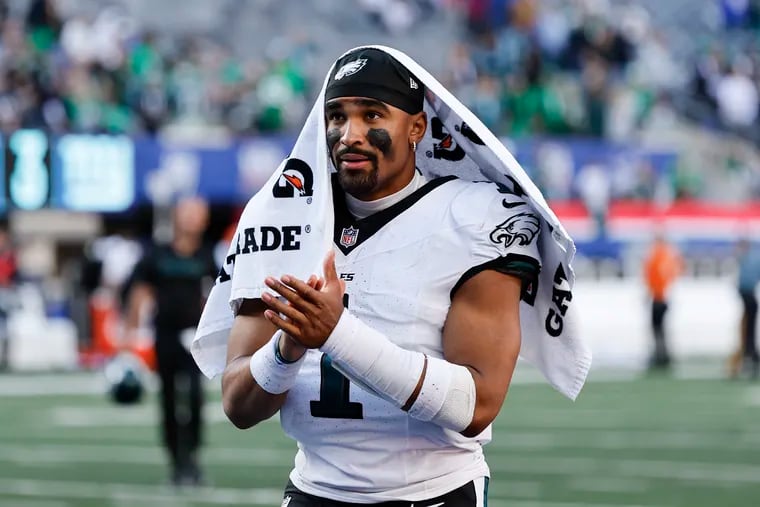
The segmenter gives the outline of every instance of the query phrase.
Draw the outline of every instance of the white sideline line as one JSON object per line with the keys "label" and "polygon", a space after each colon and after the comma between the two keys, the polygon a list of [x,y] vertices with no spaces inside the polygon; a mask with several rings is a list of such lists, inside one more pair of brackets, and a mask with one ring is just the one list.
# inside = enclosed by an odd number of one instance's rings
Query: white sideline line
{"label": "white sideline line", "polygon": [[[530,457],[514,455],[508,460],[492,460],[491,467],[494,471],[507,472],[511,475],[528,473],[549,474],[576,477],[605,475],[612,478],[665,479],[690,482],[697,481],[712,483],[756,484],[760,475],[760,466],[738,463],[712,463],[666,460],[608,459],[581,456],[551,457]],[[97,446],[59,445],[51,446],[9,445],[0,445],[0,462],[11,462],[30,466],[51,464],[98,463],[145,465],[165,465],[165,459],[158,447],[125,446]],[[203,453],[202,460],[205,464],[221,466],[253,465],[286,468],[291,468],[294,451],[268,448],[243,449],[233,448],[209,448]]]}
{"label": "white sideline line", "polygon": [[494,502],[489,494],[489,506],[494,507],[500,506],[509,507],[661,507],[656,504],[649,504],[645,505],[639,504],[621,504],[597,503],[586,501],[582,503],[572,502],[557,502],[544,500],[536,501],[524,501],[520,500],[516,501],[508,500],[501,502],[502,498],[494,496]]}
{"label": "white sideline line", "polygon": [[[150,464],[163,464],[165,459],[159,446],[117,445],[39,444],[6,444],[0,444],[0,461],[10,461],[27,463],[42,462],[56,463],[60,462]],[[548,466],[547,471],[572,471],[595,470],[610,472],[617,468],[636,471],[637,467],[648,470],[658,467],[665,469],[662,473],[668,473],[669,467],[684,470],[690,468],[717,476],[722,471],[728,471],[729,479],[741,482],[760,476],[760,466],[742,463],[722,462],[702,462],[671,460],[652,460],[589,458],[582,456],[548,457],[529,457],[514,455],[507,464],[502,463],[501,467],[511,470],[514,466],[509,463],[521,462],[519,466],[527,469]],[[203,451],[202,458],[206,463],[235,465],[242,464],[275,466],[279,463],[290,466],[296,449],[285,449],[254,447],[250,448],[210,447]]]}
{"label": "white sideline line", "polygon": [[[157,425],[159,420],[158,406],[154,403],[145,403],[133,406],[122,406],[109,403],[100,406],[63,405],[51,406],[46,409],[47,415],[41,419],[54,427],[84,428],[97,427],[153,427]],[[223,411],[221,401],[209,401],[204,404],[203,411],[203,419],[206,424],[231,424]],[[279,413],[260,424],[279,424]],[[39,420],[39,416],[34,419]]]}
{"label": "white sideline line", "polygon": [[[97,395],[106,397],[108,383],[101,371],[77,371],[61,373],[4,373],[0,385],[0,397],[54,396],[69,395]],[[606,367],[592,368],[589,377],[589,383],[624,383],[642,378],[643,372],[642,368],[636,365],[630,367],[620,368],[611,365]],[[714,365],[685,364],[675,366],[672,376],[678,379],[710,379],[723,378],[726,373]],[[546,382],[538,370],[521,360],[512,381],[513,385],[523,385],[542,384]],[[217,392],[221,389],[219,380],[205,380],[203,388],[209,392]],[[149,376],[146,383],[149,392],[155,391],[157,382],[154,376]]]}
{"label": "white sideline line", "polygon": [[[3,374],[0,384],[0,397],[54,396],[69,395],[96,395],[105,397],[108,389],[108,383],[101,372],[84,372],[24,374],[12,373]],[[601,368],[592,370],[589,377],[590,383],[622,383],[641,378],[641,369],[623,369]],[[526,364],[521,363],[513,378],[513,384],[518,385],[542,384],[546,382],[536,369]],[[208,393],[218,392],[220,388],[220,380],[204,380],[204,388]],[[697,369],[693,378],[715,378],[712,370],[702,369]],[[151,375],[146,383],[149,393],[156,390],[156,379]],[[673,374],[678,376],[678,370]]]}
{"label": "white sideline line", "polygon": [[592,432],[571,431],[555,434],[532,432],[510,431],[498,435],[486,447],[487,452],[496,453],[508,452],[519,449],[589,448],[611,450],[636,449],[706,449],[760,451],[760,433],[749,433],[734,435],[713,434],[712,432],[685,432],[681,431],[659,432],[635,431],[629,432],[604,430]]}
{"label": "white sideline line", "polygon": [[695,481],[709,483],[736,483],[757,484],[760,476],[760,466],[732,463],[708,463],[681,461],[613,459],[578,457],[526,457],[514,456],[508,461],[490,463],[491,470],[513,474],[549,474],[575,476],[591,475],[598,478],[599,475],[648,479],[665,479],[689,482]]}
{"label": "white sideline line", "polygon": [[[148,427],[157,426],[159,419],[158,407],[153,403],[145,403],[133,406],[118,406],[110,403],[103,406],[90,406],[86,407],[73,405],[50,407],[47,420],[53,425],[59,427],[121,427],[125,426],[134,427]],[[204,404],[203,417],[205,422],[211,424],[228,421],[224,413],[220,402],[213,401]]]}
{"label": "white sideline line", "polygon": [[245,489],[204,487],[178,491],[166,486],[154,486],[139,484],[92,482],[84,481],[62,481],[27,479],[0,479],[0,494],[36,497],[61,497],[69,499],[109,499],[113,502],[122,501],[140,502],[147,505],[166,504],[204,503],[218,505],[279,505],[282,499],[282,491],[273,489],[259,488]]}
{"label": "white sideline line", "polygon": [[58,500],[44,500],[36,499],[14,498],[13,501],[13,507],[69,507],[70,504],[66,502]]}
{"label": "white sideline line", "polygon": [[[275,505],[281,502],[283,492],[273,489],[197,488],[185,491],[178,491],[165,487],[118,483],[101,483],[81,481],[63,481],[20,479],[0,479],[0,494],[34,497],[56,496],[71,499],[108,499],[112,502],[143,502],[149,505],[161,504],[176,505],[184,505],[188,503],[201,503],[219,505]],[[511,507],[658,507],[653,505],[596,503],[590,502],[579,503],[546,501],[514,500],[509,496],[491,494],[488,501],[494,505],[507,505]],[[68,505],[59,501],[53,502],[26,503],[22,500],[15,505],[26,507],[62,507]]]}
{"label": "white sideline line", "polygon": [[610,477],[601,479],[594,477],[579,477],[567,479],[569,488],[578,491],[601,493],[640,493],[651,489],[648,482],[640,479],[620,478],[612,478]]}
{"label": "white sideline line", "polygon": [[[26,445],[0,444],[0,462],[9,462],[31,466],[43,464],[76,463],[103,463],[141,465],[166,465],[166,459],[163,452],[158,445],[149,447],[141,446],[106,446],[57,444],[53,445]],[[234,448],[210,448],[202,452],[202,461],[209,465],[256,465],[274,467],[291,467],[296,451],[265,448],[242,449]]]}

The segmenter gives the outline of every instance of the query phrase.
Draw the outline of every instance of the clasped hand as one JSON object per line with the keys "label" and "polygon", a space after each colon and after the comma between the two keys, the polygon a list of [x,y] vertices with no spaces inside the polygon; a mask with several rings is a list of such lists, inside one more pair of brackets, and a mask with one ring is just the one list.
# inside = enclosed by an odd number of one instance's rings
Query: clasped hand
{"label": "clasped hand", "polygon": [[287,301],[282,301],[270,293],[262,293],[262,299],[270,308],[263,313],[267,319],[301,345],[307,348],[318,348],[323,345],[337,324],[344,309],[343,302],[343,295],[345,291],[345,282],[339,279],[335,267],[335,253],[332,251],[327,254],[323,266],[325,279],[312,275],[307,282],[290,275],[284,275],[279,280],[270,276],[265,279],[266,285]]}

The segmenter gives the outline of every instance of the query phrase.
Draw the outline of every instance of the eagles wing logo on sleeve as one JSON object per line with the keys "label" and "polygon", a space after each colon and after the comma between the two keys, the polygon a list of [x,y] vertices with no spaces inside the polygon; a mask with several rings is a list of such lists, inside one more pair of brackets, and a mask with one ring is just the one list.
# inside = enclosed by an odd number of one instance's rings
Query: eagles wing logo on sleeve
{"label": "eagles wing logo on sleeve", "polygon": [[366,65],[367,59],[360,59],[362,58],[344,64],[335,74],[333,79],[337,81],[343,78],[354,74],[360,70]]}
{"label": "eagles wing logo on sleeve", "polygon": [[538,233],[540,227],[540,223],[538,218],[534,213],[522,212],[512,216],[495,227],[490,236],[491,241],[496,244],[502,244],[507,248],[516,243],[521,246],[526,246],[530,244]]}

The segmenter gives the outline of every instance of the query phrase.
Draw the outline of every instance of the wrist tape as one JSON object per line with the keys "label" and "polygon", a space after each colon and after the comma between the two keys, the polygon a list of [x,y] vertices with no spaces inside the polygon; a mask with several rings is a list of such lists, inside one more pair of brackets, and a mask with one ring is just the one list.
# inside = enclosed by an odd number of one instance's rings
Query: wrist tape
{"label": "wrist tape", "polygon": [[432,422],[440,426],[459,432],[464,430],[472,423],[476,401],[476,390],[472,375],[466,367],[454,364],[438,358],[428,358],[428,363],[422,388],[416,400],[409,410],[409,414],[419,420]]}
{"label": "wrist tape", "polygon": [[272,337],[268,343],[263,346],[252,355],[249,364],[251,374],[258,385],[265,391],[271,394],[280,394],[289,390],[294,384],[306,354],[294,362],[287,362],[279,353],[279,341],[283,333],[279,329]]}
{"label": "wrist tape", "polygon": [[475,407],[475,385],[471,374],[467,368],[436,358],[426,358],[422,353],[410,351],[396,345],[381,333],[371,328],[344,309],[337,325],[320,350],[331,357],[333,366],[357,385],[389,401],[399,408],[403,407],[415,389],[424,370],[425,372],[422,388],[408,412],[411,416],[423,421],[428,421],[459,432],[467,428],[472,421]]}
{"label": "wrist tape", "polygon": [[381,333],[371,328],[344,309],[338,323],[320,350],[330,356],[333,366],[356,384],[401,408],[414,391],[423,369],[424,354],[407,350],[395,345]]}

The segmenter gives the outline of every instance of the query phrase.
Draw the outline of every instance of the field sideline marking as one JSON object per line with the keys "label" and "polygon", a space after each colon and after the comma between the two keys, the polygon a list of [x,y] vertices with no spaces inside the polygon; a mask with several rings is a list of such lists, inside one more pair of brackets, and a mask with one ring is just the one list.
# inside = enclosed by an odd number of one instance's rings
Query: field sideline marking
{"label": "field sideline marking", "polygon": [[545,500],[535,501],[509,501],[505,503],[498,502],[499,497],[495,497],[497,501],[493,502],[490,494],[488,499],[490,507],[495,507],[503,505],[505,507],[661,507],[656,504],[649,504],[645,505],[639,504],[622,504],[596,503],[585,501],[582,503],[577,502],[549,501]]}
{"label": "field sideline marking", "polygon": [[[580,447],[607,450],[637,449],[706,450],[711,449],[749,451],[760,450],[760,431],[747,432],[729,435],[717,430],[692,431],[612,430],[585,430],[577,428],[553,428],[553,432],[515,430],[514,428],[501,428],[495,431],[494,439],[485,447],[487,453],[499,454],[516,450],[571,448]],[[60,445],[73,445],[82,441],[83,436],[60,433],[53,435],[40,435],[32,434],[27,438],[0,435],[0,447],[5,443],[14,444],[20,440],[29,442],[31,446],[47,445],[52,447]],[[126,435],[106,435],[95,434],[87,436],[88,441],[108,442],[108,447],[129,447],[142,446],[149,447],[154,444],[153,437],[147,438],[141,434],[136,438]],[[37,440],[38,435],[44,440]]]}
{"label": "field sideline marking", "polygon": [[62,497],[72,499],[95,499],[108,498],[114,501],[123,501],[144,502],[148,504],[163,503],[175,504],[188,502],[221,505],[278,505],[282,499],[282,491],[269,488],[236,489],[232,488],[213,488],[205,487],[176,491],[167,486],[155,486],[140,484],[93,482],[83,481],[63,481],[28,479],[0,479],[0,494],[39,497]]}
{"label": "field sideline marking", "polygon": [[528,473],[533,474],[551,474],[571,476],[596,475],[602,474],[619,477],[632,477],[648,479],[664,479],[708,483],[738,483],[757,484],[760,473],[760,466],[732,463],[721,464],[683,461],[628,459],[611,458],[607,459],[582,457],[526,457],[514,456],[509,460],[489,460],[490,470],[514,474]]}
{"label": "field sideline marking", "polygon": [[13,498],[13,507],[68,507],[71,505],[69,503],[59,500],[47,500],[35,499],[17,498]]}
{"label": "field sideline marking", "polygon": [[[31,465],[42,463],[50,464],[59,463],[115,463],[139,465],[166,465],[166,459],[160,446],[117,446],[71,445],[67,444],[55,445],[22,445],[0,444],[0,462],[10,462]],[[226,448],[207,448],[202,453],[202,461],[207,464],[228,465],[252,465],[292,467],[292,461],[296,452],[294,447],[293,451],[259,447],[250,449]]]}
{"label": "field sideline marking", "polygon": [[582,432],[570,430],[567,434],[561,434],[542,432],[504,431],[485,447],[486,451],[497,454],[520,449],[588,448],[608,450],[634,449],[703,450],[744,450],[751,451],[760,450],[760,432],[747,433],[738,435],[713,434],[709,431],[703,432],[686,432],[676,431],[670,432],[605,430],[590,432]]}
{"label": "field sideline marking", "polygon": [[[17,373],[6,374],[0,386],[0,397],[54,396],[69,395],[95,395],[107,398],[108,383],[101,372],[69,372],[58,374],[43,373],[39,374]],[[639,368],[622,369],[612,366],[607,368],[592,369],[589,376],[589,383],[626,383],[640,379],[643,371]],[[545,380],[537,370],[526,363],[520,362],[512,381],[512,385],[529,385],[544,384]],[[686,371],[675,370],[673,375],[677,378],[698,379],[708,379],[719,378],[712,369],[690,368]],[[217,380],[205,380],[204,388],[208,393],[220,392],[220,382]],[[149,393],[155,391],[155,380],[152,376],[147,385]]]}
{"label": "field sideline marking", "polygon": [[[153,504],[186,505],[187,502],[220,505],[271,505],[280,503],[283,494],[280,490],[265,488],[238,489],[234,488],[199,488],[177,491],[165,486],[151,486],[138,484],[43,480],[35,479],[0,479],[0,494],[35,497],[57,496],[72,499],[96,499],[107,498],[113,501],[126,501],[149,502]],[[571,502],[512,500],[510,496],[491,494],[488,501],[496,505],[501,504],[500,500],[506,500],[505,504],[514,507],[656,507],[651,505],[598,503],[588,502],[581,503]],[[52,507],[59,504],[42,504],[46,507]]]}
{"label": "field sideline marking", "polygon": [[[742,483],[756,483],[760,473],[760,466],[737,463],[713,463],[682,461],[606,458],[578,456],[572,457],[529,457],[514,455],[508,460],[489,460],[492,470],[511,474],[530,473],[551,474],[577,477],[602,474],[613,477],[625,477],[645,479],[665,479],[687,481]],[[0,462],[9,462],[29,465],[59,463],[116,463],[140,465],[165,465],[160,449],[136,446],[86,446],[64,445],[54,446],[0,445]],[[287,468],[291,467],[293,452],[285,450],[260,448],[253,450],[244,450],[233,448],[212,448],[204,452],[202,460],[209,465],[223,465],[232,466],[244,464]]]}

